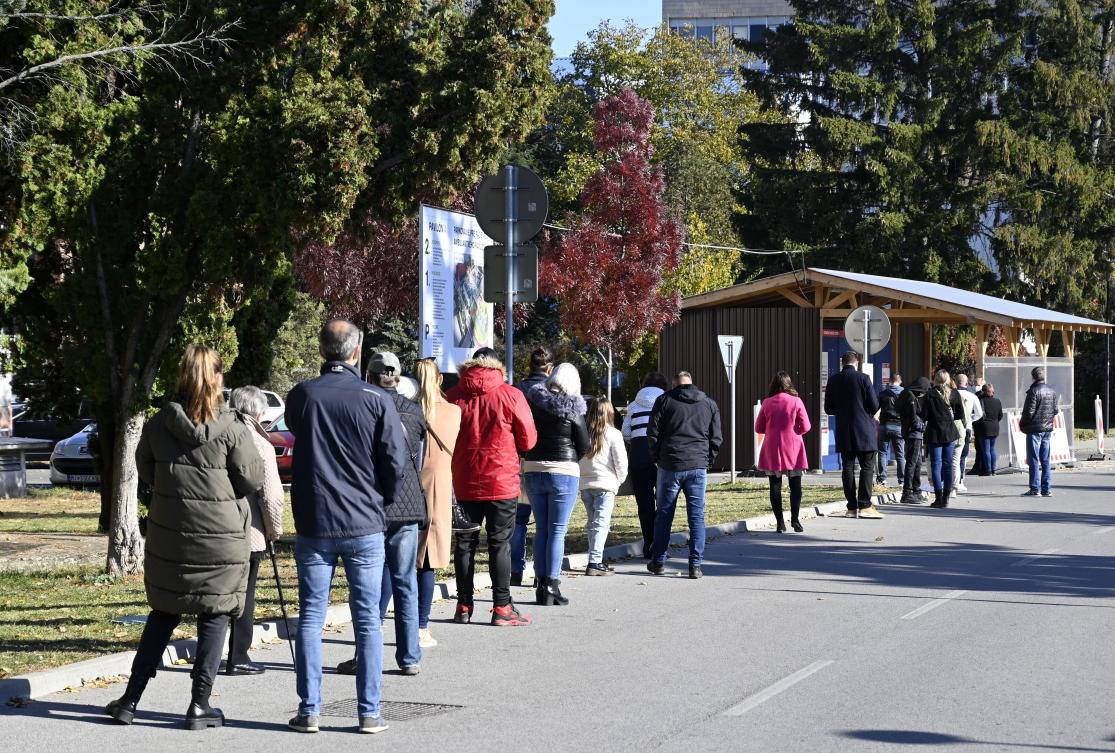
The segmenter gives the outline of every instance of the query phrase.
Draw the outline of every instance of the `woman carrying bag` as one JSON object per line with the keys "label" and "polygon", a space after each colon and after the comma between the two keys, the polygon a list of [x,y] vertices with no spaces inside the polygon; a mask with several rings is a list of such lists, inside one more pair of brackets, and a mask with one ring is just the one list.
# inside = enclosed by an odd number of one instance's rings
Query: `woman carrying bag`
{"label": "woman carrying bag", "polygon": [[950,386],[950,374],[942,370],[935,374],[932,387],[921,402],[920,416],[926,421],[924,442],[928,450],[935,499],[930,507],[939,508],[947,507],[953,481],[953,457],[960,435],[955,417],[962,414],[963,408],[960,397]]}
{"label": "woman carrying bag", "polygon": [[755,432],[764,436],[757,467],[768,475],[770,503],[777,522],[777,533],[784,533],[786,529],[782,503],[782,476],[787,475],[790,484],[791,525],[795,532],[804,532],[799,517],[802,498],[802,474],[809,466],[803,436],[812,429],[806,409],[793,384],[790,375],[780,370],[772,381],[755,423]]}

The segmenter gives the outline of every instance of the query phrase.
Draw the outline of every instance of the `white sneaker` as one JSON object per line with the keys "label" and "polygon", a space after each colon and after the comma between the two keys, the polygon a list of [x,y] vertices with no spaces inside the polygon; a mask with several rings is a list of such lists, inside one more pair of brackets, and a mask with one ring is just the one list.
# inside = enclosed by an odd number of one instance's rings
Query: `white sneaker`
{"label": "white sneaker", "polygon": [[952,489],[950,493],[949,499],[957,499],[958,495],[957,494],[957,489]]}
{"label": "white sneaker", "polygon": [[958,491],[963,493],[967,493],[968,489],[962,481],[957,487],[956,491]]}
{"label": "white sneaker", "polygon": [[424,629],[419,629],[419,644],[420,648],[430,648],[438,646],[438,642],[431,634],[430,629],[426,628]]}

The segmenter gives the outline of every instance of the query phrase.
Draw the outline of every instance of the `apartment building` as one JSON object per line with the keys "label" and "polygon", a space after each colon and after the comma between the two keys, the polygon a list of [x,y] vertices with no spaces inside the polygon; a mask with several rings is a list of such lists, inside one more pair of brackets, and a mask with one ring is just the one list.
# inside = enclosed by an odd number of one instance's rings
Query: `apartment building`
{"label": "apartment building", "polygon": [[788,22],[795,12],[786,0],[662,0],[662,21],[679,34],[708,40],[732,38],[759,41],[767,30]]}

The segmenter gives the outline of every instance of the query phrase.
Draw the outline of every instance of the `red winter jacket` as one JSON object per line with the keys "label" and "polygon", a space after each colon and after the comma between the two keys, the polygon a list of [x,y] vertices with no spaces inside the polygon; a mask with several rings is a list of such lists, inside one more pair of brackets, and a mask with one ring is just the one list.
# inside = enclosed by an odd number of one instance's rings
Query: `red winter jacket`
{"label": "red winter jacket", "polygon": [[521,391],[505,382],[505,369],[498,361],[488,358],[468,360],[462,364],[460,382],[446,394],[448,399],[462,410],[461,425],[452,459],[453,483],[457,499],[461,501],[505,500],[518,498],[520,488],[519,455],[531,449],[537,441],[537,434],[530,409]]}

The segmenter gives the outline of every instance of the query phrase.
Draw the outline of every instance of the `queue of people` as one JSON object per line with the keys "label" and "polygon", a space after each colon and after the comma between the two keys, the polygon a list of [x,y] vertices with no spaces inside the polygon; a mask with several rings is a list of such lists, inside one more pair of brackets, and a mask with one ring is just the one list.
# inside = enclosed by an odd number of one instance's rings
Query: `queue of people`
{"label": "queue of people", "polygon": [[[375,353],[364,376],[359,373],[363,335],[353,323],[337,318],[320,330],[321,375],[296,386],[287,397],[286,424],[297,438],[292,487],[299,611],[295,668],[299,707],[288,727],[302,733],[318,732],[322,705],[322,632],[337,560],[345,566],[356,654],[337,669],[356,678],[358,731],[375,734],[388,728],[380,713],[383,655],[382,622],[394,601],[395,659],[403,676],[419,674],[423,650],[438,645],[428,626],[437,570],[453,562],[457,589],[454,623],[473,622],[476,554],[485,530],[492,589],[491,626],[526,627],[534,621],[514,604],[511,588],[522,585],[529,516],[536,520],[533,563],[536,606],[565,606],[570,600],[560,589],[566,532],[578,497],[588,514],[588,576],[613,574],[603,557],[617,493],[631,472],[649,573],[664,574],[677,503],[684,494],[689,535],[688,577],[702,578],[707,472],[720,451],[722,436],[719,406],[682,370],[668,388],[663,374],[651,373],[617,430],[614,407],[607,399],[584,400],[578,370],[541,347],[531,354],[532,376],[517,386],[508,385],[504,365],[486,348],[461,365],[459,383],[443,394],[443,378],[433,358],[417,361],[415,399],[400,394],[401,363],[393,353]],[[227,675],[258,675],[265,670],[248,657],[254,614],[254,595],[261,559],[282,532],[283,495],[272,448],[259,421],[267,403],[258,387],[238,387],[224,406],[222,359],[206,345],[190,345],[184,355],[174,394],[144,428],[136,454],[139,477],[153,489],[147,528],[145,583],[150,610],[124,694],[104,709],[117,723],[130,724],[174,630],[186,616],[196,618],[198,641],[186,729],[221,727],[224,713],[209,704],[228,631]],[[944,370],[903,390],[898,374],[880,399],[852,352],[842,358],[843,370],[829,381],[823,408],[838,419],[836,440],[849,516],[882,518],[872,504],[873,481],[885,477],[885,455],[876,476],[876,453],[885,446],[897,455],[904,502],[920,502],[921,450],[928,454],[936,507],[945,507],[959,482],[956,464],[968,431],[976,439],[980,473],[995,473],[994,441],[1003,409],[989,383],[970,401]],[[788,479],[792,530],[801,532],[802,476],[809,466],[803,437],[813,428],[789,373],[774,376],[754,426],[765,438],[756,466],[769,478],[770,503],[780,535],[786,531],[782,502],[783,476]],[[1058,399],[1037,368],[1021,419],[1029,436],[1030,495],[1050,496],[1049,440]]]}

